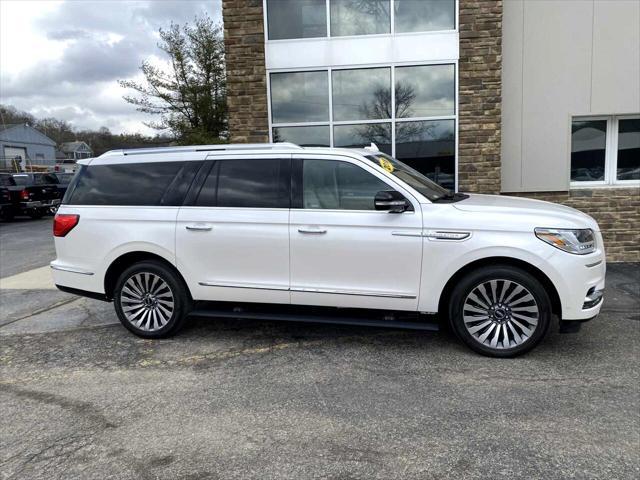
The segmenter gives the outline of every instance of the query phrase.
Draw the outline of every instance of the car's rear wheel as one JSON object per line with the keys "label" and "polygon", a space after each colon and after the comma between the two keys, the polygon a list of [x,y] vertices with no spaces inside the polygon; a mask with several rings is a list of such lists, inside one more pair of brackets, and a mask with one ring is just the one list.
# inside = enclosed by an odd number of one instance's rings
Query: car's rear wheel
{"label": "car's rear wheel", "polygon": [[132,265],[121,274],[116,284],[114,292],[114,303],[116,312],[122,324],[129,330],[140,337],[149,338],[161,338],[173,335],[183,326],[185,319],[191,308],[191,301],[183,281],[173,270],[156,261],[146,261]]}
{"label": "car's rear wheel", "polygon": [[498,357],[512,357],[525,353],[537,345],[545,335],[550,324],[551,308],[549,297],[540,282],[526,271],[510,266],[494,266],[473,271],[460,281],[452,293],[449,314],[454,331],[471,349],[484,355]]}
{"label": "car's rear wheel", "polygon": [[39,219],[43,217],[45,213],[45,210],[40,208],[33,208],[35,209],[31,209],[28,211],[28,215],[33,219]]}

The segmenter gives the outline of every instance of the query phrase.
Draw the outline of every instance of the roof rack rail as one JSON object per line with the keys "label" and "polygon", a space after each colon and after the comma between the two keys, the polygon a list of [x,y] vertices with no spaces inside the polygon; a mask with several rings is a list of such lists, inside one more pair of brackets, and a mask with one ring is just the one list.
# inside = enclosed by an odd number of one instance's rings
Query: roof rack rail
{"label": "roof rack rail", "polygon": [[172,153],[193,152],[226,151],[259,150],[288,149],[304,149],[300,146],[289,142],[283,142],[279,143],[265,143],[243,144],[228,144],[206,145],[168,147],[160,147],[131,149],[111,150],[104,153],[100,156],[123,155],[136,155],[149,154]]}

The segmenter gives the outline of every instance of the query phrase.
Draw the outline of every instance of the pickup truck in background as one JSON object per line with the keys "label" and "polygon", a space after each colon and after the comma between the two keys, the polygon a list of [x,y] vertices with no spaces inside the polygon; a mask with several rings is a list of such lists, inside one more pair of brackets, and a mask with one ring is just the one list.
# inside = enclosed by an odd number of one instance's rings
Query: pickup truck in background
{"label": "pickup truck in background", "polygon": [[40,218],[51,211],[55,211],[59,205],[61,200],[60,193],[57,186],[59,182],[55,176],[47,173],[16,173],[12,174],[0,174],[0,184],[7,188],[9,192],[11,201],[11,206],[7,208],[3,208],[3,218],[9,219],[16,215],[27,215],[35,219]]}

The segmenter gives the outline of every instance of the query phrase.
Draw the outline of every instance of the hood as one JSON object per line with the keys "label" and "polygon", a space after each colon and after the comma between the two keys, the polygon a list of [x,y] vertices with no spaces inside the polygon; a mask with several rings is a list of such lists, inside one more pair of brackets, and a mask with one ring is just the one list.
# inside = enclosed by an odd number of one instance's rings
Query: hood
{"label": "hood", "polygon": [[590,216],[576,209],[562,205],[549,202],[518,197],[495,195],[470,194],[468,198],[451,205],[459,211],[488,215],[487,219],[491,219],[492,223],[499,223],[508,222],[511,226],[522,225],[528,229],[537,227],[560,228],[590,228],[595,231],[599,230],[597,222]]}

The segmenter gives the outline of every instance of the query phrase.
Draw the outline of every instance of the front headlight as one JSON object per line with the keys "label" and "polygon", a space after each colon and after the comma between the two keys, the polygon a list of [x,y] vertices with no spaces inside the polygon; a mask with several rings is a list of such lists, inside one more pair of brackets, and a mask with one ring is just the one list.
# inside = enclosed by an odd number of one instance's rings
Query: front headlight
{"label": "front headlight", "polygon": [[592,229],[558,229],[536,228],[535,231],[536,236],[543,241],[553,246],[569,253],[582,255],[591,253],[595,251],[595,237]]}

